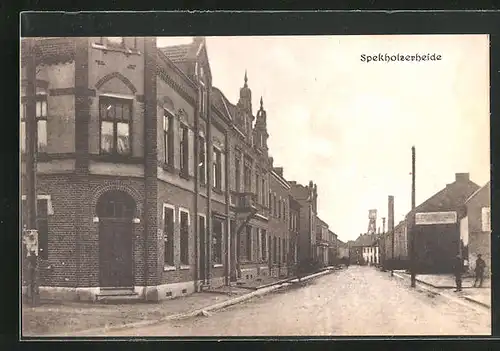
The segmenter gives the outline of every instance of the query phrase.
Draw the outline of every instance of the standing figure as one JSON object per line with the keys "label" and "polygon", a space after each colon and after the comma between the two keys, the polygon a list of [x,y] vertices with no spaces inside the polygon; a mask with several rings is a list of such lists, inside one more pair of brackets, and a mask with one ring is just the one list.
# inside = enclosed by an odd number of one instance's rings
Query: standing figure
{"label": "standing figure", "polygon": [[463,291],[462,290],[462,280],[463,266],[463,262],[460,256],[461,255],[457,255],[455,259],[454,266],[454,272],[456,285],[456,289],[455,292]]}
{"label": "standing figure", "polygon": [[486,266],[485,262],[482,258],[482,254],[478,254],[475,267],[475,276],[474,287],[475,287],[479,280],[479,287],[482,287],[483,283],[484,275],[484,271]]}

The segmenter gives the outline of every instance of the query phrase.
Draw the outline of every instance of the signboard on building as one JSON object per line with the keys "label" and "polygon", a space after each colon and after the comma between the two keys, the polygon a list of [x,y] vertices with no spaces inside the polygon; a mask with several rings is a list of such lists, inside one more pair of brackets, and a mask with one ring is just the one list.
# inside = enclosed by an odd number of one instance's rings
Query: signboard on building
{"label": "signboard on building", "polygon": [[377,210],[375,209],[371,209],[373,210],[369,210],[369,219],[376,219],[377,217]]}
{"label": "signboard on building", "polygon": [[449,212],[437,212],[415,213],[415,225],[424,225],[447,224],[453,224],[457,222],[457,214],[454,210]]}

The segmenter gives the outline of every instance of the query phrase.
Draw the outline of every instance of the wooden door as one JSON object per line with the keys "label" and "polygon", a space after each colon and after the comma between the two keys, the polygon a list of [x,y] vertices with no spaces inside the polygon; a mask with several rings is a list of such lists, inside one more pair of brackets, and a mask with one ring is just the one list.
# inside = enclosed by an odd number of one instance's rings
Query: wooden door
{"label": "wooden door", "polygon": [[125,288],[129,288],[133,286],[132,228],[132,223],[126,220],[112,219],[103,219],[100,224],[100,228],[99,232],[100,238],[100,273],[101,287]]}

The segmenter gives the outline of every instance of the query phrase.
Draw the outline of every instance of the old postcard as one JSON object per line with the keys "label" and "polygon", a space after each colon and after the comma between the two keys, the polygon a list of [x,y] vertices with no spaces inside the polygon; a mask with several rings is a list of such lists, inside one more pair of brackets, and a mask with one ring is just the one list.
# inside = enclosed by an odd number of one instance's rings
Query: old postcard
{"label": "old postcard", "polygon": [[21,39],[20,153],[21,157],[22,336],[326,336],[491,335],[489,36],[485,35],[392,35],[348,36],[320,35],[316,36],[173,37],[42,37]]}

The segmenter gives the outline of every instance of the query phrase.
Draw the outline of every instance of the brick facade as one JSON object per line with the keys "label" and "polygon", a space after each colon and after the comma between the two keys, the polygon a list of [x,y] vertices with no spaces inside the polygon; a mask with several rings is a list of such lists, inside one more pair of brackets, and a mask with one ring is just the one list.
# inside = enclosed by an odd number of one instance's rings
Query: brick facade
{"label": "brick facade", "polygon": [[[158,300],[197,291],[203,285],[228,284],[230,272],[235,266],[230,256],[238,252],[240,277],[286,273],[286,269],[269,264],[274,237],[281,250],[281,264],[287,265],[286,253],[294,247],[299,258],[302,254],[301,244],[313,251],[317,190],[312,183],[306,187],[290,185],[282,176],[275,173],[268,149],[267,115],[262,100],[255,116],[252,111],[251,94],[246,73],[238,102],[234,105],[213,85],[204,39],[198,38],[186,46],[157,48],[155,38],[128,37],[119,42],[112,38],[90,37],[82,38],[37,40],[37,92],[47,97],[47,145],[44,153],[38,153],[37,194],[49,200],[51,211],[47,215],[47,259],[40,259],[40,283],[45,294],[60,293],[71,299],[95,299],[103,290],[103,269],[100,254],[103,249],[106,224],[113,226],[117,218],[100,216],[98,209],[109,194],[121,194],[133,204],[131,212],[127,212],[126,232],[130,228],[132,289],[146,300]],[[236,230],[243,222],[235,207],[241,193],[252,193],[256,211],[249,223],[249,236],[245,231],[236,239]],[[165,231],[164,206],[173,209],[173,266],[165,262]],[[283,201],[282,216],[274,215],[269,198],[273,192]],[[24,94],[26,45],[22,42],[22,94]],[[180,226],[180,212],[189,212],[189,222],[185,231]],[[187,262],[181,262],[181,242],[187,244]],[[22,195],[26,195],[25,167],[22,163]],[[291,227],[290,214],[297,213],[296,228]],[[199,218],[204,218],[205,232],[202,236]],[[290,197],[299,197],[292,209]],[[298,236],[298,240],[291,240],[291,232]],[[166,125],[164,116],[172,116]],[[102,152],[111,146],[113,152]],[[220,263],[213,261],[218,254]],[[204,159],[201,150],[203,145],[205,150]]]}

